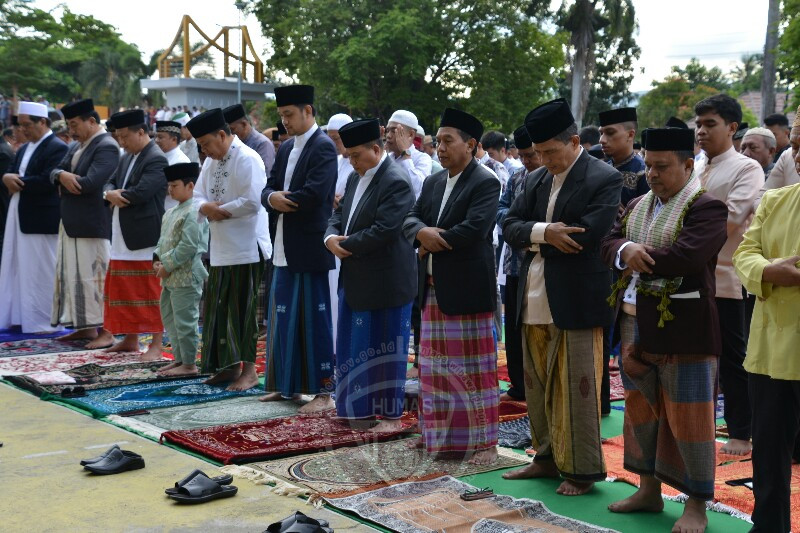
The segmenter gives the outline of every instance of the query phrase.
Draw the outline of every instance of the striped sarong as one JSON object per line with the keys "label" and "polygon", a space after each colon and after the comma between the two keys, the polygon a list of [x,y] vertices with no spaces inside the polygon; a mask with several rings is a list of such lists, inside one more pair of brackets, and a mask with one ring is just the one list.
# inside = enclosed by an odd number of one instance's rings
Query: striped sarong
{"label": "striped sarong", "polygon": [[691,497],[706,500],[713,500],[715,472],[715,406],[718,357],[709,355],[677,355],[651,354],[641,351],[638,346],[638,330],[635,317],[623,313],[620,320],[622,347],[622,376],[625,389],[624,442],[624,467],[631,472],[654,477]]}
{"label": "striped sarong", "polygon": [[338,416],[359,419],[379,416],[390,419],[399,419],[403,413],[405,393],[405,379],[411,323],[411,302],[404,306],[368,311],[353,311],[346,301],[343,290],[338,293],[339,310],[338,332],[336,347],[336,407]]}
{"label": "striped sarong", "polygon": [[603,329],[562,330],[552,325],[523,325],[523,362],[526,398],[531,425],[532,446],[537,450],[534,460],[554,463],[562,477],[579,482],[602,481],[607,475],[601,446],[600,425],[600,386],[602,378]]}
{"label": "striped sarong", "polygon": [[267,362],[265,374],[265,387],[267,392],[280,392],[286,399],[295,394],[331,394],[334,388],[333,375],[334,356],[330,307],[330,296],[327,271],[308,273],[291,273],[287,267],[274,267],[272,285],[270,289],[267,323]]}
{"label": "striped sarong", "polygon": [[257,294],[264,268],[264,262],[237,265],[210,267],[204,305],[204,319],[202,333],[201,367],[203,372],[216,372],[232,365],[242,362],[254,363],[256,358],[256,348],[258,333],[256,318]]}
{"label": "striped sarong", "polygon": [[105,281],[104,306],[104,328],[114,334],[162,333],[163,329],[160,310],[160,300],[161,288],[159,280],[154,273],[151,261],[132,261],[111,259]]}
{"label": "striped sarong", "polygon": [[104,296],[104,285],[110,258],[110,240],[100,238],[70,238],[61,224],[59,231],[56,272],[51,321],[52,326],[60,325],[78,330],[103,326]]}
{"label": "striped sarong", "polygon": [[499,395],[497,373],[497,354],[493,331],[493,312],[465,315],[445,315],[438,306],[434,286],[429,286],[422,318],[419,363],[419,418],[423,442],[428,453],[447,452],[469,452],[487,449],[497,445]]}

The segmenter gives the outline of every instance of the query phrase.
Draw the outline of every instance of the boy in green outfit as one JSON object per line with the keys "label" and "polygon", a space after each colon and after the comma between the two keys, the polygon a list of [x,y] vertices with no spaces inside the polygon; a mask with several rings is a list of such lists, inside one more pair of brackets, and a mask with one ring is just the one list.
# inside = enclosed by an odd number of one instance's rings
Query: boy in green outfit
{"label": "boy in green outfit", "polygon": [[164,168],[170,196],[180,203],[164,214],[161,227],[161,234],[153,255],[153,267],[156,274],[161,280],[162,290],[160,301],[162,320],[172,346],[175,361],[160,370],[159,374],[165,376],[180,376],[197,374],[196,357],[199,339],[198,332],[199,306],[204,282],[208,275],[201,261],[201,257],[208,249],[209,228],[205,217],[198,217],[198,208],[193,201],[193,191],[201,169],[197,163],[178,163]]}

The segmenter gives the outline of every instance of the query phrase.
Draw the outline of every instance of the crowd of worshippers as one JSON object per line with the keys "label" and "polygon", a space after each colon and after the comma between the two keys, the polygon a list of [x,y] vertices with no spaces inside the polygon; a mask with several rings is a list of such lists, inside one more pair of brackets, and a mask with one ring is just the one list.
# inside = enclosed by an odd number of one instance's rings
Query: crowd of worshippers
{"label": "crowd of worshippers", "polygon": [[[88,339],[88,349],[138,352],[140,334],[153,334],[142,360],[160,359],[166,330],[175,359],[160,372],[167,377],[210,372],[209,381],[239,391],[257,386],[256,345],[263,332],[267,356],[264,401],[305,401],[301,412],[332,411],[343,419],[376,421],[373,432],[395,431],[401,426],[407,374],[419,377],[419,438],[409,444],[431,453],[459,454],[479,465],[497,460],[498,405],[504,399],[527,401],[534,457],[532,464],[505,474],[506,479],[561,478],[558,494],[580,496],[607,477],[600,432],[601,416],[608,414],[608,373],[612,345],[618,345],[625,394],[624,467],[642,477],[635,494],[608,506],[612,512],[661,511],[663,482],[689,496],[674,531],[703,531],[706,501],[714,498],[716,402],[721,387],[730,437],[722,452],[753,457],[756,531],[789,531],[790,472],[800,420],[800,337],[799,176],[800,123],[768,117],[767,127],[742,128],[742,110],[736,99],[720,94],[696,103],[693,129],[679,119],[639,132],[634,107],[600,112],[598,126],[579,130],[567,102],[559,98],[532,109],[513,133],[513,149],[502,132],[485,132],[481,119],[453,108],[444,109],[434,136],[425,136],[413,112],[398,109],[386,123],[334,114],[324,131],[318,126],[312,86],[294,85],[275,88],[280,130],[270,139],[253,128],[242,104],[156,122],[152,140],[142,110],[116,112],[103,127],[90,99],[73,102],[61,108],[72,141],[69,145],[53,134],[45,104],[20,102],[16,121],[26,140],[15,154],[3,143],[4,238],[0,268],[0,327],[20,326],[25,333],[71,328],[65,339]],[[497,346],[504,333],[511,388],[501,395],[497,377]],[[202,310],[201,365],[196,362]]]}

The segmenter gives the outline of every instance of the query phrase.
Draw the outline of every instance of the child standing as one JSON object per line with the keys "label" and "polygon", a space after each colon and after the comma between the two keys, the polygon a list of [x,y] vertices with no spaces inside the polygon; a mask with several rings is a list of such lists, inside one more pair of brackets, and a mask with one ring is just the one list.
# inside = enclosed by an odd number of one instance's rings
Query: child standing
{"label": "child standing", "polygon": [[175,361],[162,369],[159,373],[165,376],[179,376],[197,374],[196,357],[199,339],[198,334],[199,306],[203,284],[208,275],[201,261],[201,257],[208,249],[208,223],[204,217],[198,217],[198,209],[193,200],[193,191],[201,169],[197,163],[180,163],[164,168],[168,187],[168,194],[179,203],[165,213],[162,221],[160,238],[153,254],[153,267],[156,274],[161,280],[162,290],[160,301],[162,320],[172,345]]}

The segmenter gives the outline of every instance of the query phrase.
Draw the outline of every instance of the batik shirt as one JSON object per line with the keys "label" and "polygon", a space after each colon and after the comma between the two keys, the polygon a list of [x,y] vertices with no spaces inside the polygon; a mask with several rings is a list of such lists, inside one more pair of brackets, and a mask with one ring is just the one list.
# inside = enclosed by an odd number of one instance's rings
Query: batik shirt
{"label": "batik shirt", "polygon": [[[514,172],[507,182],[506,187],[501,196],[498,208],[497,224],[501,227],[507,213],[517,196],[523,193],[528,173],[524,166]],[[510,247],[506,247],[503,258],[503,271],[508,276],[518,276],[521,264],[527,250],[525,249],[513,249]]]}
{"label": "batik shirt", "polygon": [[167,278],[161,279],[162,286],[170,288],[189,287],[201,284],[207,277],[207,272],[202,263],[201,257],[208,249],[208,223],[205,217],[198,217],[198,208],[193,199],[189,199],[168,210],[164,215],[162,220],[161,233],[158,243],[153,253],[161,261],[165,268],[170,274]]}
{"label": "batik shirt", "polygon": [[614,166],[623,175],[623,186],[621,194],[621,205],[626,206],[631,200],[647,193],[650,189],[645,176],[645,164],[641,156],[634,152],[627,158],[619,163],[614,163],[610,157],[606,162]]}

